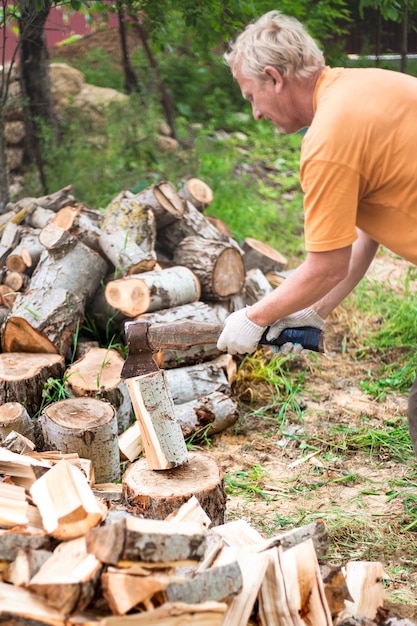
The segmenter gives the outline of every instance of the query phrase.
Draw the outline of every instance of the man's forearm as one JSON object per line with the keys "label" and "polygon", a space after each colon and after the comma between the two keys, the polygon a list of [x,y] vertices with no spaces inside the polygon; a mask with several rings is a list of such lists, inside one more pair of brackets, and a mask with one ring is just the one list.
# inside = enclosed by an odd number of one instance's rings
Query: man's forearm
{"label": "man's forearm", "polygon": [[366,273],[380,245],[361,231],[358,231],[358,238],[352,246],[352,251],[348,276],[324,296],[311,306],[321,317],[325,318],[350,294]]}

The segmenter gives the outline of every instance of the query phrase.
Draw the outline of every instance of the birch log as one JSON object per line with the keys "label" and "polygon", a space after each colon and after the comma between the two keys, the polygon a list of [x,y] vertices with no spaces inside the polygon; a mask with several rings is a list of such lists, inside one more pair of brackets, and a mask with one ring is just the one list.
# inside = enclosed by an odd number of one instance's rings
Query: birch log
{"label": "birch log", "polygon": [[198,453],[190,453],[190,462],[170,471],[169,476],[165,473],[155,472],[149,469],[145,459],[141,458],[130,465],[122,477],[123,491],[125,499],[132,511],[137,515],[143,515],[148,518],[162,520],[175,511],[193,495],[197,498],[201,506],[211,520],[214,526],[224,523],[226,504],[226,496],[222,469],[214,458],[206,454]]}
{"label": "birch log", "polygon": [[125,431],[131,422],[133,413],[132,406],[126,383],[120,377],[124,361],[123,357],[116,350],[96,347],[90,349],[79,359],[72,364],[64,373],[65,387],[70,397],[90,397],[105,400],[115,408],[119,435]]}
{"label": "birch log", "polygon": [[[95,293],[107,270],[107,264],[98,254],[74,238],[64,230],[53,224],[48,224],[40,235],[41,242],[46,248],[31,279],[29,289],[23,294],[19,294],[3,330],[2,338],[3,350],[7,352],[45,352],[67,354],[73,342],[73,336],[84,317],[86,303]],[[76,268],[88,268],[88,271],[74,271]]]}
{"label": "birch log", "polygon": [[196,274],[200,281],[202,298],[209,301],[214,301],[226,299],[241,292],[245,282],[245,270],[243,256],[239,249],[230,243],[213,239],[204,239],[199,236],[187,237],[177,244],[173,257],[174,263],[186,266]]}
{"label": "birch log", "polygon": [[40,259],[41,254],[44,248],[39,239],[40,229],[25,229],[20,238],[19,244],[11,252],[6,259],[5,264],[8,269],[12,271],[17,271],[21,273],[25,272],[32,273]]}
{"label": "birch log", "polygon": [[53,403],[45,407],[40,417],[40,422],[46,449],[58,450],[64,453],[76,453],[82,458],[90,459],[93,465],[95,478],[97,483],[115,482],[120,478],[120,472],[117,433],[118,428],[115,410],[109,403],[87,397],[73,398]]}
{"label": "birch log", "polygon": [[242,244],[242,249],[244,252],[245,265],[247,272],[251,269],[259,269],[265,274],[271,271],[280,271],[286,269],[288,265],[288,261],[282,254],[272,247],[265,243],[252,238],[245,238]]}
{"label": "birch log", "polygon": [[135,195],[134,198],[138,203],[150,207],[155,217],[157,229],[160,229],[170,225],[183,216],[185,209],[185,205],[184,201],[179,195],[172,184],[166,181],[150,187],[149,187]]}
{"label": "birch log", "polygon": [[175,413],[176,419],[180,425],[185,438],[197,435],[197,439],[202,437],[206,434],[209,436],[222,431],[236,423],[239,416],[237,405],[229,396],[219,391],[209,394],[182,404],[175,405]]}
{"label": "birch log", "polygon": [[30,416],[34,415],[40,408],[43,398],[42,394],[46,381],[50,378],[60,378],[64,372],[65,364],[64,358],[60,355],[36,353],[32,354],[20,352],[16,353],[10,352],[0,354],[0,403],[18,402],[25,406]]}
{"label": "birch log", "polygon": [[202,213],[213,200],[213,191],[205,182],[197,178],[189,178],[184,184],[179,193],[184,199],[194,205]]}
{"label": "birch log", "polygon": [[34,442],[34,425],[25,407],[20,402],[7,402],[0,405],[0,441],[4,440],[13,430]]}
{"label": "birch log", "polygon": [[156,262],[155,246],[156,228],[154,213],[148,206],[126,192],[121,192],[106,208],[105,218],[102,225],[102,234],[100,238],[100,245],[103,252],[121,275],[132,274],[152,270]]}
{"label": "birch log", "polygon": [[178,266],[161,270],[157,270],[129,276],[108,282],[105,288],[105,297],[109,305],[129,317],[135,317],[144,313],[177,306],[198,301],[201,293],[200,282],[197,276],[188,267]]}
{"label": "birch log", "polygon": [[166,379],[171,396],[175,405],[189,402],[199,397],[205,396],[216,391],[225,391],[230,388],[229,384],[221,364],[212,361],[199,364],[178,368],[166,371]]}

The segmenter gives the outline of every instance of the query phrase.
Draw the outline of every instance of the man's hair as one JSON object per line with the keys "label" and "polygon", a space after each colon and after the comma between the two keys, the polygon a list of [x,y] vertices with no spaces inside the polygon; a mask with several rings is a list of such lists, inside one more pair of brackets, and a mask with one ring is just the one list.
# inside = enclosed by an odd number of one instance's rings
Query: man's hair
{"label": "man's hair", "polygon": [[307,77],[325,64],[324,55],[316,43],[297,19],[283,14],[278,11],[270,11],[254,22],[248,25],[230,46],[223,57],[234,75],[239,62],[244,76],[258,82],[265,81],[264,67],[268,65],[275,67],[283,76],[292,77]]}

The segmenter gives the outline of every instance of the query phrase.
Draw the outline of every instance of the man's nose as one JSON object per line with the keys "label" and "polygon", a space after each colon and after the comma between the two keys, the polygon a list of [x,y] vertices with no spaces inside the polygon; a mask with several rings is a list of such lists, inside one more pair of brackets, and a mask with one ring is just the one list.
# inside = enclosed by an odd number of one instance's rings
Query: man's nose
{"label": "man's nose", "polygon": [[252,103],[252,113],[255,120],[258,121],[262,119],[262,117],[261,113],[254,103]]}

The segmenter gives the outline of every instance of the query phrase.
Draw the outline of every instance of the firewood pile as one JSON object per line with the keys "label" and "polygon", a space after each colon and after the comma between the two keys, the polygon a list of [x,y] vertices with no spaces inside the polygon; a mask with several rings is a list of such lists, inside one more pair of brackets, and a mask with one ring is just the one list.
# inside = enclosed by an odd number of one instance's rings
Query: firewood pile
{"label": "firewood pile", "polygon": [[328,549],[328,535],[322,520],[267,539],[243,520],[236,520],[215,526],[194,496],[163,520],[152,520],[133,515],[121,506],[109,507],[108,501],[92,486],[88,464],[76,455],[64,455],[56,452],[19,454],[3,446],[0,450],[0,524],[0,623],[57,626],[107,626],[127,624],[170,626],[189,624],[215,626],[306,624],[340,625],[363,624],[410,625],[408,620],[399,618],[383,608],[382,564],[350,561],[344,568],[318,564]]}
{"label": "firewood pile", "polygon": [[[327,625],[411,624],[383,609],[382,564],[350,562],[343,568],[320,565],[327,549],[327,532],[322,520],[267,540],[242,520],[226,522],[226,496],[222,469],[214,458],[202,452],[187,453],[184,437],[216,433],[235,423],[239,415],[232,391],[236,365],[231,356],[219,354],[215,341],[186,342],[178,349],[162,349],[155,355],[156,371],[124,380],[121,373],[125,360],[110,340],[129,321],[146,320],[152,328],[171,322],[190,321],[219,327],[229,313],[259,299],[285,278],[286,258],[265,244],[250,238],[238,244],[224,223],[206,214],[213,195],[204,182],[191,178],[180,191],[167,181],[134,194],[123,190],[102,212],[76,202],[70,185],[47,197],[21,199],[0,217],[0,318],[1,322],[0,421],[0,623],[61,626],[110,626],[117,624],[227,626],[302,624]],[[106,340],[100,342],[82,341],[82,324],[96,328]],[[61,380],[65,398],[58,401],[47,401],[53,380]]]}

